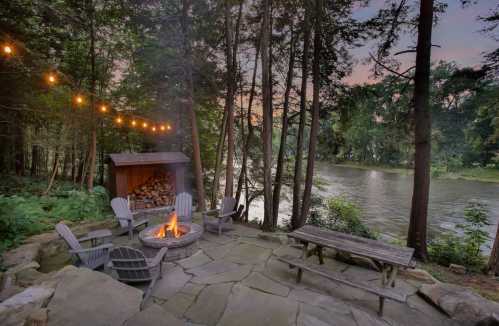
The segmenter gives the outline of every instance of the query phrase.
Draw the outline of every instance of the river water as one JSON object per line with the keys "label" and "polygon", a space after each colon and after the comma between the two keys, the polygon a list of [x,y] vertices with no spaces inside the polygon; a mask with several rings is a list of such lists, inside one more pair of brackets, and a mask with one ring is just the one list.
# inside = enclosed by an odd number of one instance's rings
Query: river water
{"label": "river water", "polygon": [[[361,208],[363,221],[368,225],[388,238],[398,238],[405,237],[407,230],[411,203],[413,176],[395,173],[391,173],[374,170],[367,170],[333,165],[329,163],[319,162],[316,166],[315,179],[320,182],[318,187],[313,186],[313,192],[325,198],[341,195],[357,204]],[[494,238],[499,218],[499,184],[474,181],[442,179],[431,179],[428,225],[430,235],[444,231],[456,230],[456,224],[463,222],[463,211],[470,200],[478,200],[487,205],[491,224],[487,228],[491,237]],[[279,216],[279,223],[283,224],[290,219],[291,211],[291,189],[283,188],[282,195],[285,199],[280,203]],[[263,216],[263,200],[253,202],[250,211],[250,219],[256,219],[261,220]]]}

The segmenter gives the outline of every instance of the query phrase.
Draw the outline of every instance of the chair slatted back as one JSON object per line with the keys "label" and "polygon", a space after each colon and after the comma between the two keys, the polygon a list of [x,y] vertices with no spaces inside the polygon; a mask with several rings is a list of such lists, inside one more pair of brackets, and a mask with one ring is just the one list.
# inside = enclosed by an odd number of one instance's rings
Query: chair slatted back
{"label": "chair slatted back", "polygon": [[191,222],[192,218],[192,198],[191,194],[184,192],[182,192],[176,196],[175,205],[175,211],[180,222]]}
{"label": "chair slatted back", "polygon": [[72,232],[68,227],[68,226],[61,222],[55,226],[56,231],[65,241],[69,247],[73,250],[77,250],[82,249],[82,247],[78,240]]}
{"label": "chair slatted back", "polygon": [[[133,219],[133,216],[128,205],[128,201],[126,199],[119,197],[118,197],[111,200],[111,206],[113,210],[116,217],[119,218]],[[122,228],[126,228],[128,225],[127,221],[122,219],[118,219],[119,224]]]}
{"label": "chair slatted back", "polygon": [[231,197],[224,197],[222,203],[222,205],[220,211],[222,215],[228,213],[229,213],[235,210],[236,201],[235,198]]}
{"label": "chair slatted back", "polygon": [[117,272],[119,281],[131,282],[138,281],[136,282],[144,281],[148,281],[152,279],[152,275],[147,264],[144,254],[139,250],[129,247],[117,247],[110,252],[110,258],[113,268]]}
{"label": "chair slatted back", "polygon": [[[56,231],[65,241],[71,250],[78,250],[82,249],[82,247],[78,240],[69,228],[68,226],[61,222],[55,226]],[[88,255],[78,254],[77,255],[79,260],[85,264],[87,263],[88,259]]]}

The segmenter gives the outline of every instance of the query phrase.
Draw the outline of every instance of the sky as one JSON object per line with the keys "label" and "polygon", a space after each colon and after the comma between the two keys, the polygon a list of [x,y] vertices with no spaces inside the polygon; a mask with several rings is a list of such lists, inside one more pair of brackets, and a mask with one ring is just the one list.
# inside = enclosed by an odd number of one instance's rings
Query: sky
{"label": "sky", "polygon": [[[441,46],[441,48],[432,47],[432,62],[437,62],[441,60],[454,61],[461,67],[468,66],[479,67],[483,60],[483,53],[492,51],[498,47],[497,42],[480,31],[484,26],[476,17],[487,15],[490,10],[497,6],[497,0],[480,0],[477,4],[464,8],[461,5],[459,0],[445,0],[448,5],[446,12],[440,18],[438,25],[433,28],[432,43]],[[372,64],[367,65],[362,62],[368,57],[370,52],[375,53],[372,43],[352,50],[352,55],[358,59],[351,75],[344,80],[349,84],[358,84],[375,82],[370,77]],[[362,19],[373,15],[379,7],[384,4],[384,0],[375,0],[366,8],[358,8],[354,13],[354,17]],[[415,45],[416,35],[404,34],[395,50],[403,50]],[[401,71],[413,65],[416,57],[412,54],[406,54],[397,57],[402,63]]]}

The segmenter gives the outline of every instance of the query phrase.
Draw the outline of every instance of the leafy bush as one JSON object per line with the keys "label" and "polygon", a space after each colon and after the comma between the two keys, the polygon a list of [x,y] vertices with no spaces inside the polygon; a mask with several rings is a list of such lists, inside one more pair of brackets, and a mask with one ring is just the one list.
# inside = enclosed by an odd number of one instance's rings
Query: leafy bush
{"label": "leafy bush", "polygon": [[332,230],[355,235],[372,239],[377,239],[377,234],[368,228],[360,219],[360,209],[353,203],[341,197],[333,197],[328,199],[325,206],[326,211],[323,217],[318,210],[312,212],[307,222],[310,224],[327,228]]}
{"label": "leafy bush", "polygon": [[478,202],[470,202],[464,211],[464,215],[465,223],[456,225],[463,233],[463,237],[453,234],[444,234],[441,238],[431,241],[428,248],[430,259],[441,265],[447,266],[451,264],[457,264],[465,266],[470,271],[480,271],[484,266],[485,262],[485,258],[481,253],[481,248],[489,239],[487,232],[483,228],[488,224],[488,213],[486,207],[482,204]]}
{"label": "leafy bush", "polygon": [[60,190],[50,196],[37,196],[28,194],[8,196],[0,195],[0,252],[6,249],[17,245],[24,237],[39,233],[49,229],[56,223],[62,220],[67,220],[76,221],[86,219],[100,219],[105,216],[108,205],[108,197],[105,189],[98,186],[91,192],[72,190]]}

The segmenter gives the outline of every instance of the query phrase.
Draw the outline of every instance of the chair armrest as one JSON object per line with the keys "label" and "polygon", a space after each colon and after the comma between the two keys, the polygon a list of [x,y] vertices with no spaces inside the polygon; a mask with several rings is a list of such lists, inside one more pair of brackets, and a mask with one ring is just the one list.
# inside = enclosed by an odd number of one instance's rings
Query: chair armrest
{"label": "chair armrest", "polygon": [[90,234],[93,232],[91,232],[85,236],[78,239],[79,242],[83,242],[91,240],[98,239],[106,238],[112,236],[112,234],[109,230],[109,233],[101,234]]}
{"label": "chair armrest", "polygon": [[119,217],[117,217],[118,220],[133,221],[133,218]]}
{"label": "chair armrest", "polygon": [[101,250],[110,249],[114,246],[112,243],[108,243],[96,247],[88,248],[84,248],[76,250],[69,250],[69,253],[74,254],[86,253],[89,252]]}
{"label": "chair armrest", "polygon": [[206,215],[215,213],[219,212],[219,209],[210,209],[212,210],[207,210],[202,212],[203,215]]}
{"label": "chair armrest", "polygon": [[149,264],[148,263],[149,267],[153,267],[156,266],[162,261],[168,250],[167,246],[160,249],[160,250]]}
{"label": "chair armrest", "polygon": [[234,214],[238,212],[236,211],[231,211],[233,212],[229,212],[218,216],[218,218],[222,218],[234,215]]}

